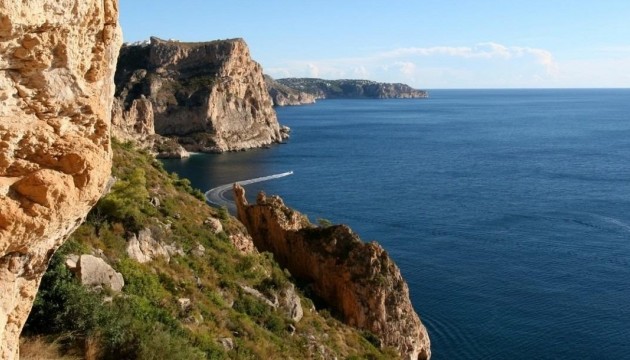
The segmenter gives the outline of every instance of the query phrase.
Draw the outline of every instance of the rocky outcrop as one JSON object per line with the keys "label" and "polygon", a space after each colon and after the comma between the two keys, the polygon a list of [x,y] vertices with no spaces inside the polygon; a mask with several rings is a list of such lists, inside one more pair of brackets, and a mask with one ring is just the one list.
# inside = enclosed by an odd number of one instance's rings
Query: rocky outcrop
{"label": "rocky outcrop", "polygon": [[274,80],[279,84],[283,85],[296,91],[311,94],[317,99],[362,98],[385,99],[428,98],[428,91],[414,89],[405,84],[397,83],[383,83],[367,80],[328,80],[313,78],[287,78]]}
{"label": "rocky outcrop", "polygon": [[374,242],[365,244],[347,226],[341,225],[322,228],[313,226],[305,216],[285,206],[282,200],[276,196],[268,198],[262,194],[258,195],[257,203],[253,205],[248,204],[242,187],[236,184],[234,188],[239,220],[247,227],[258,250],[272,252],[278,263],[287,268],[294,277],[310,283],[316,294],[339,312],[348,324],[371,332],[381,339],[382,344],[396,348],[404,359],[430,359],[430,344],[427,332],[413,308],[409,298],[409,289],[398,268],[381,246]]}
{"label": "rocky outcrop", "polygon": [[247,234],[239,233],[229,234],[229,238],[234,247],[244,254],[250,254],[256,252],[252,237]]}
{"label": "rocky outcrop", "polygon": [[121,39],[118,23],[118,0],[32,0],[28,1],[0,0],[0,290],[0,359],[15,359],[18,352],[18,337],[30,310],[40,281],[50,258],[65,239],[83,220],[89,210],[101,195],[110,174],[111,154],[109,141],[111,108],[114,88],[112,79]]}
{"label": "rocky outcrop", "polygon": [[144,263],[155,260],[159,258],[163,258],[169,263],[171,256],[179,255],[183,257],[184,253],[183,250],[175,244],[168,244],[160,240],[160,238],[165,237],[165,230],[158,228],[144,228],[137,233],[139,234],[132,234],[130,238],[127,241],[126,251],[128,256],[140,263]]}
{"label": "rocky outcrop", "polygon": [[274,80],[271,76],[265,75],[264,77],[266,86],[274,106],[290,106],[312,104],[316,102],[316,96],[312,94],[297,90],[282,84]]}
{"label": "rocky outcrop", "polygon": [[188,43],[151,38],[150,43],[122,46],[116,77],[116,99],[113,114],[116,136],[125,136],[129,134],[138,139],[154,134],[176,138],[188,151],[219,152],[248,149],[282,141],[283,136],[266,89],[260,65],[251,59],[247,45],[242,39],[236,39],[197,43]]}
{"label": "rocky outcrop", "polygon": [[256,298],[268,306],[274,309],[280,309],[286,317],[297,323],[303,318],[303,309],[301,305],[301,301],[299,296],[295,290],[295,286],[293,284],[289,284],[279,291],[268,294],[264,294],[253,288],[241,284],[241,289],[246,293]]}

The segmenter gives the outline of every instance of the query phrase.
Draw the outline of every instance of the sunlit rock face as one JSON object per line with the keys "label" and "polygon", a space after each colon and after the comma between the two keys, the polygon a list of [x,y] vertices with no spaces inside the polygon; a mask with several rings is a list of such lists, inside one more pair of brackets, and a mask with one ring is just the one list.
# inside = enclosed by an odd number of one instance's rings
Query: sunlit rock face
{"label": "sunlit rock face", "polygon": [[188,151],[217,152],[241,150],[264,146],[282,141],[285,137],[278,123],[264,80],[261,66],[252,60],[246,43],[241,39],[220,40],[207,42],[191,43],[163,40],[153,37],[149,43],[125,45],[121,51],[116,78],[116,102],[114,106],[114,128],[116,136],[126,137],[130,134],[142,143],[152,134],[176,138]]}
{"label": "sunlit rock face", "polygon": [[309,283],[314,293],[341,314],[347,324],[371,332],[379,338],[382,345],[395,347],[403,359],[429,359],[431,355],[428,333],[411,304],[408,286],[396,265],[381,246],[375,242],[365,243],[345,225],[338,225],[321,228],[313,226],[304,215],[284,205],[282,199],[276,196],[267,197],[260,193],[255,204],[248,204],[243,188],[237,184],[233,187],[239,220],[246,226],[258,250],[271,252],[280,265],[288,269],[294,277]]}
{"label": "sunlit rock face", "polygon": [[18,338],[32,305],[41,278],[53,253],[83,220],[90,209],[103,193],[111,168],[110,133],[110,115],[114,89],[113,77],[122,35],[118,23],[118,0],[0,0],[0,290],[0,359],[18,358]]}

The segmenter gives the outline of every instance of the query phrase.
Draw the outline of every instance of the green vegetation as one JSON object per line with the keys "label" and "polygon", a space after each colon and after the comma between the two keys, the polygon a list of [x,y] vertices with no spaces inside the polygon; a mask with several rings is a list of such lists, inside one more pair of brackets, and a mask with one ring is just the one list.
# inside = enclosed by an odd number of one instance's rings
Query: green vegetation
{"label": "green vegetation", "polygon": [[[331,357],[361,359],[395,359],[391,349],[382,351],[375,347],[373,337],[344,325],[324,311],[316,312],[310,299],[303,297],[304,318],[297,323],[259,299],[243,291],[242,286],[254,288],[266,296],[276,296],[290,285],[290,275],[277,264],[270,253],[241,254],[231,243],[229,235],[243,233],[243,227],[223,209],[212,209],[201,200],[201,192],[192,188],[190,182],[173,174],[167,174],[159,162],[128,144],[113,142],[114,160],[113,174],[117,180],[110,192],[98,202],[86,220],[54,256],[41,284],[40,290],[24,332],[23,348],[41,348],[41,341],[51,344],[50,351],[60,352],[49,358],[142,359],[293,359]],[[124,276],[125,285],[121,294],[84,288],[64,264],[68,254],[98,254]],[[179,246],[184,254],[140,264],[126,255],[127,239],[142,229],[150,229],[155,240]],[[220,219],[224,230],[216,234],[204,221],[210,217]],[[183,298],[190,299],[190,306],[183,307],[177,301]],[[193,252],[200,244],[204,250],[202,254]]]}

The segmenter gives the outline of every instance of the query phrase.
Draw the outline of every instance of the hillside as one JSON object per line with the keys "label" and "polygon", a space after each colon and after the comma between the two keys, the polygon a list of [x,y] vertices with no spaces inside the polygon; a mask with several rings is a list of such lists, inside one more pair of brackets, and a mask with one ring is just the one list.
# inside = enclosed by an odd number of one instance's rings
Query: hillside
{"label": "hillside", "polygon": [[[211,208],[204,203],[200,192],[191,188],[188,181],[166,173],[158,161],[126,144],[114,143],[113,174],[118,180],[90,213],[87,219],[54,256],[45,275],[32,312],[24,330],[21,349],[22,359],[56,358],[147,359],[258,359],[351,358],[390,359],[398,357],[392,348],[379,350],[373,344],[379,341],[369,332],[361,332],[340,322],[325,308],[315,309],[312,301],[299,289],[295,291],[289,273],[282,270],[269,253],[259,253],[254,250],[243,226],[224,211]],[[86,270],[75,264],[78,258],[82,263],[89,255],[103,260],[123,277],[124,285],[119,293],[113,284],[88,285],[83,274]]]}
{"label": "hillside", "polygon": [[407,85],[398,83],[383,83],[367,80],[328,80],[313,78],[285,78],[274,80],[278,83],[301,92],[311,94],[318,99],[360,98],[388,99],[389,98],[424,98],[428,97],[428,93],[423,90],[416,90]]}

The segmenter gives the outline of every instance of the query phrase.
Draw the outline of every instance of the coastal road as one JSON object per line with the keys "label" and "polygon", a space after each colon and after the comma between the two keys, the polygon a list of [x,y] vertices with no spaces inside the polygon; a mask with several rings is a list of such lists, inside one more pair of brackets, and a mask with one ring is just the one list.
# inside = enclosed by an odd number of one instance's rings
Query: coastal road
{"label": "coastal road", "polygon": [[205,194],[206,201],[214,206],[223,207],[223,206],[227,207],[230,212],[235,213],[235,206],[234,202],[230,200],[225,197],[226,192],[231,191],[234,183],[237,183],[243,186],[251,184],[280,178],[288,176],[293,174],[293,171],[287,172],[261,177],[225,184],[208,190]]}

